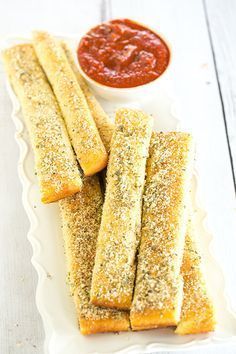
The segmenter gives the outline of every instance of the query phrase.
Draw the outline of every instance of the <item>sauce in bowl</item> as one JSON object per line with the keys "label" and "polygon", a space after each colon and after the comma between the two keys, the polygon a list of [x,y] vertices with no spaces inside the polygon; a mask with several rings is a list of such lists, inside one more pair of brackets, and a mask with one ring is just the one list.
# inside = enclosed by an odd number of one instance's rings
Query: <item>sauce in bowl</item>
{"label": "sauce in bowl", "polygon": [[137,23],[127,19],[117,19],[99,25],[92,29],[81,39],[77,53],[80,66],[87,76],[99,83],[106,86],[118,88],[127,88],[134,87],[146,84],[158,78],[166,69],[169,63],[170,57],[169,48],[162,38],[149,29]]}

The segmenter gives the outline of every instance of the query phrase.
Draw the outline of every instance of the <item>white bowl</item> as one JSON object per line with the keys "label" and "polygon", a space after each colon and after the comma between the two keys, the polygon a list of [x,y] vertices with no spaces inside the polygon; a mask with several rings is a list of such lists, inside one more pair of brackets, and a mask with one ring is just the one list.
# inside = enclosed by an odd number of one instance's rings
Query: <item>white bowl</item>
{"label": "white bowl", "polygon": [[80,65],[79,61],[78,59],[78,64],[79,70],[81,74],[95,93],[99,96],[107,100],[124,101],[130,101],[145,100],[157,94],[159,90],[163,88],[163,82],[165,82],[170,70],[170,66],[172,61],[172,50],[170,45],[163,35],[148,26],[136,21],[131,21],[148,29],[153,32],[162,39],[168,48],[170,57],[169,58],[169,62],[167,67],[163,73],[158,77],[154,80],[148,83],[141,85],[133,87],[127,88],[120,88],[110,87],[102,84],[96,81],[87,75],[84,71]]}

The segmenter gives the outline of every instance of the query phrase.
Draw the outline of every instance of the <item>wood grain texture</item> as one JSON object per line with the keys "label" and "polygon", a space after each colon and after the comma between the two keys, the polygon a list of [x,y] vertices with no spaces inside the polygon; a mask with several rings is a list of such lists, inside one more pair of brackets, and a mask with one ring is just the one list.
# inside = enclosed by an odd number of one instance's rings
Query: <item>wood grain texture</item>
{"label": "wood grain texture", "polygon": [[[11,118],[12,106],[5,87],[5,74],[0,60],[0,189],[1,193],[0,204],[1,215],[0,228],[0,285],[2,290],[0,297],[0,354],[43,354],[44,332],[41,319],[38,313],[35,302],[35,292],[37,281],[37,277],[30,260],[32,253],[31,247],[26,237],[29,229],[29,224],[21,201],[22,190],[17,171],[17,166],[19,154],[18,147],[14,139],[15,128]],[[52,32],[64,34],[82,32],[101,20],[100,0],[90,0],[82,1],[70,0],[70,3],[64,1],[30,0],[20,1],[10,0],[6,2],[0,2],[0,39],[5,35],[29,33],[33,29],[47,29]]]}
{"label": "wood grain texture", "polygon": [[[119,1],[111,0],[111,11],[112,17],[129,17],[153,26],[167,37],[172,44],[174,73],[172,72],[173,83],[175,87],[175,99],[178,104],[176,108],[178,115],[181,120],[181,128],[192,132],[196,141],[197,153],[196,165],[199,172],[199,191],[201,203],[208,212],[207,227],[214,237],[217,247],[213,248],[225,274],[227,292],[231,295],[230,300],[236,308],[236,300],[234,294],[236,294],[235,274],[233,268],[230,264],[229,259],[234,259],[235,250],[232,246],[233,242],[225,242],[231,240],[236,231],[236,224],[234,186],[233,180],[223,113],[213,56],[206,20],[203,4],[201,0],[190,1],[186,0],[174,1],[149,0],[148,3],[141,0]],[[224,8],[220,15],[224,17]]]}
{"label": "wood grain texture", "polygon": [[75,34],[79,32],[81,33],[89,29],[91,26],[96,24],[101,21],[101,12],[100,8],[101,4],[101,0],[71,0],[67,1],[61,0],[54,0],[50,1],[44,0],[39,1],[35,0],[25,0],[23,1],[11,0],[0,2],[0,12],[1,16],[0,27],[0,36],[9,35],[28,34],[33,30],[38,30],[42,29],[54,33],[66,35],[67,34]]}
{"label": "wood grain texture", "polygon": [[[236,287],[234,270],[229,260],[234,258],[235,250],[231,241],[236,229],[234,190],[224,122],[215,69],[202,0],[164,0],[103,0],[72,0],[68,2],[61,0],[27,0],[21,1],[9,0],[0,2],[0,36],[11,34],[23,34],[33,29],[45,29],[49,31],[66,34],[84,31],[89,27],[109,17],[131,17],[160,29],[172,43],[177,68],[173,74],[173,79],[176,89],[176,100],[179,104],[178,111],[184,128],[193,131],[197,144],[197,156],[200,173],[200,193],[206,209],[209,210],[208,225],[222,249],[217,255],[225,271],[228,290],[232,295],[232,301],[236,302]],[[1,335],[0,354],[43,354],[43,329],[35,305],[35,273],[30,262],[31,251],[26,236],[28,229],[28,224],[21,200],[21,188],[17,172],[18,148],[13,138],[15,129],[10,118],[12,107],[5,90],[3,70],[0,66],[0,187],[1,195],[0,206],[1,210],[0,233],[1,240],[0,257],[0,287],[5,290],[0,294],[1,314],[0,329]],[[235,76],[235,0],[207,0],[206,3],[225,111],[232,151],[236,160],[235,145]],[[232,354],[236,352],[236,346],[230,344],[223,347],[190,351],[194,354],[202,353],[213,354]]]}
{"label": "wood grain texture", "polygon": [[43,330],[42,323],[35,304],[35,289],[37,281],[35,270],[32,267],[30,260],[32,253],[31,247],[26,237],[29,228],[29,224],[21,200],[22,189],[17,172],[17,165],[19,154],[18,147],[14,139],[15,128],[13,122],[10,118],[12,110],[12,106],[5,88],[5,83],[2,65],[0,65],[0,145],[0,191],[1,195],[0,202],[1,217],[0,226],[0,286],[1,290],[0,299],[0,354],[42,354]]}
{"label": "wood grain texture", "polygon": [[232,166],[234,174],[234,182],[235,184],[236,166],[236,46],[234,45],[236,34],[236,23],[235,19],[236,13],[236,2],[233,0],[204,0],[204,3],[206,15],[208,21],[209,31],[212,43],[212,48],[215,60],[215,64],[217,73],[217,77],[219,84],[219,90],[222,102],[222,112],[225,118],[226,132],[228,136],[229,146],[229,151],[231,155]]}

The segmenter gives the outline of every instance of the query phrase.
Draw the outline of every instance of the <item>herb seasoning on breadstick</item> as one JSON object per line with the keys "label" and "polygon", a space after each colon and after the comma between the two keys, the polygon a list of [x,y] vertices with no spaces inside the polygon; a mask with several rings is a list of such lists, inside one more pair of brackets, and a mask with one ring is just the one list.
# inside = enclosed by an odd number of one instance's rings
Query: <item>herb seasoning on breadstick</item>
{"label": "herb seasoning on breadstick", "polygon": [[40,62],[51,84],[63,114],[70,138],[78,160],[85,176],[90,176],[103,169],[107,165],[108,155],[104,146],[82,90],[69,64],[64,51],[61,46],[59,41],[45,32],[33,32],[33,44]]}
{"label": "herb seasoning on breadstick", "polygon": [[77,192],[81,189],[82,185],[81,177],[77,162],[73,151],[70,142],[63,118],[59,106],[48,81],[39,63],[32,44],[21,44],[13,47],[4,51],[3,58],[6,70],[13,88],[20,102],[27,127],[30,134],[31,142],[34,150],[36,169],[40,187],[42,201],[45,203],[53,202]]}
{"label": "herb seasoning on breadstick", "polygon": [[133,300],[131,310],[131,325],[133,330],[137,330],[176,325],[180,318],[183,291],[180,270],[184,248],[184,242],[187,219],[187,210],[186,205],[189,192],[192,169],[193,153],[192,137],[186,133],[172,132],[174,133],[153,133],[150,146],[150,154],[147,162],[146,181],[144,191],[142,216],[141,239],[139,251],[137,271]]}
{"label": "herb seasoning on breadstick", "polygon": [[186,334],[192,334],[213,331],[215,327],[215,312],[213,304],[208,292],[202,269],[202,262],[197,243],[195,239],[196,238],[192,223],[192,214],[188,222],[187,231],[185,239],[185,243],[183,260],[181,268],[181,273],[183,277],[184,285],[183,291],[184,291],[182,308],[181,309],[181,315],[180,320],[175,331],[175,333],[183,335]]}
{"label": "herb seasoning on breadstick", "polygon": [[98,238],[97,250],[93,275],[91,293],[91,301],[94,305],[124,309],[128,309],[131,305],[135,272],[135,258],[137,242],[137,221],[139,213],[140,201],[144,184],[146,160],[148,155],[148,151],[152,128],[152,118],[140,111],[128,109],[119,109],[116,115],[116,128],[112,140],[108,167],[105,200],[103,209],[101,225]]}
{"label": "herb seasoning on breadstick", "polygon": [[83,92],[87,101],[90,110],[98,130],[101,138],[105,147],[108,152],[110,151],[110,147],[112,135],[115,127],[113,122],[111,121],[109,117],[105,112],[102,107],[89,88],[86,82],[80,73],[78,68],[73,57],[71,50],[65,42],[61,42],[61,45],[65,53],[69,63],[74,73]]}
{"label": "herb seasoning on breadstick", "polygon": [[72,294],[78,313],[81,334],[89,334],[102,332],[125,331],[129,329],[129,315],[127,312],[113,309],[100,308],[90,304],[90,292],[93,266],[95,258],[97,237],[100,225],[102,210],[103,198],[98,177],[94,176],[85,178],[82,190],[78,193],[71,197],[61,200],[59,204],[61,213],[65,246],[65,251],[67,260],[69,275],[69,282]]}

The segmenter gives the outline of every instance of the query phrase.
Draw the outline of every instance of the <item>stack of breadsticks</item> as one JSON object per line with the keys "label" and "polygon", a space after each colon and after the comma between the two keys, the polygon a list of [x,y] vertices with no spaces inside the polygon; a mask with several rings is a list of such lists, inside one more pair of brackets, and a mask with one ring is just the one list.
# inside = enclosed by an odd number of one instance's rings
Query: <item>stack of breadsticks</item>
{"label": "stack of breadsticks", "polygon": [[[6,70],[13,88],[19,99],[34,151],[36,168],[43,203],[59,201],[71,291],[77,310],[81,333],[86,334],[117,331],[136,330],[173,326],[178,334],[200,333],[214,330],[215,322],[213,305],[207,291],[201,268],[201,259],[195,240],[189,198],[193,158],[193,144],[190,134],[180,132],[160,133],[152,131],[152,118],[141,111],[128,109],[118,109],[114,125],[91,92],[78,70],[72,54],[66,44],[43,32],[34,32],[32,44],[20,44],[4,51],[3,56]],[[99,174],[107,165],[107,175]]]}

